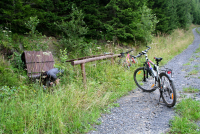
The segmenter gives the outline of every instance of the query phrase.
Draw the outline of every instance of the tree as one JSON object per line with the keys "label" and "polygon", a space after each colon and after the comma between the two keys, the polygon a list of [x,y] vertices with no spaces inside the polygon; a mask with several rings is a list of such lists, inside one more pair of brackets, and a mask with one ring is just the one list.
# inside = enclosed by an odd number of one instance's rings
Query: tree
{"label": "tree", "polygon": [[146,6],[145,5],[146,1],[145,0],[141,1],[129,0],[123,1],[125,0],[112,0],[107,4],[106,8],[108,12],[108,16],[109,20],[105,23],[105,27],[107,31],[106,35],[107,39],[112,40],[112,38],[116,38],[119,40],[124,42],[131,41],[139,40],[144,42],[151,41],[151,35],[155,28],[155,24],[157,23],[156,18],[152,13],[150,9]]}
{"label": "tree", "polygon": [[12,32],[24,33],[26,29],[24,23],[24,22],[28,20],[30,16],[35,16],[36,12],[36,10],[31,8],[30,4],[27,4],[25,0],[4,0],[0,2],[1,9],[0,10],[2,13],[2,15],[0,17],[1,23],[2,21],[4,25],[9,24],[10,24],[10,30],[14,31]]}
{"label": "tree", "polygon": [[67,50],[69,52],[77,52],[77,55],[81,54],[78,52],[80,52],[84,53],[87,49],[87,45],[84,41],[84,36],[87,32],[87,28],[84,21],[83,22],[84,16],[81,10],[78,10],[78,8],[73,6],[72,9],[72,11],[70,15],[71,19],[70,21],[63,21],[60,23],[55,23],[55,24],[63,33],[63,39],[62,37],[61,42]]}

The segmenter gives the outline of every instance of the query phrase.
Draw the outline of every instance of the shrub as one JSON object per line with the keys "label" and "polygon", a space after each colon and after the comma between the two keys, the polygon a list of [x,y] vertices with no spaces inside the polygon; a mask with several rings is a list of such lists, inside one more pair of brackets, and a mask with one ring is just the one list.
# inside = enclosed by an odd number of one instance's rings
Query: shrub
{"label": "shrub", "polygon": [[11,66],[8,62],[4,60],[3,56],[0,56],[0,87],[3,86],[7,85],[7,86],[11,87],[15,86],[19,86],[20,82],[19,81],[17,74],[15,74],[11,68]]}

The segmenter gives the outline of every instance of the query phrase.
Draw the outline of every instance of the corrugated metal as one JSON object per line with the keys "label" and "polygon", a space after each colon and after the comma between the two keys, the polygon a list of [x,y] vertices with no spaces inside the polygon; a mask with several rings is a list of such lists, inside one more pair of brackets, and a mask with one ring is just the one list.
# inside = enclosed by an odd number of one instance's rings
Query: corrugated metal
{"label": "corrugated metal", "polygon": [[37,51],[25,51],[22,55],[24,56],[25,62],[27,69],[27,75],[30,77],[39,77],[41,73],[42,72],[47,71],[53,68],[54,66],[54,61],[52,53],[48,51],[49,52]]}

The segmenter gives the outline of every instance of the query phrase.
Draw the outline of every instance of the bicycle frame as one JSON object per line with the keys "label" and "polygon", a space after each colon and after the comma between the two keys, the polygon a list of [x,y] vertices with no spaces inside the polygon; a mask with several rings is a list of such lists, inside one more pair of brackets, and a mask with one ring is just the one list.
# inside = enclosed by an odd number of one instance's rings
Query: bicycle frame
{"label": "bicycle frame", "polygon": [[[150,68],[152,68],[152,70],[155,70],[156,74],[154,77],[155,77],[155,82],[156,80],[159,84],[159,88],[160,87],[160,83],[161,83],[159,75],[160,74],[159,70],[159,66],[157,62],[157,65],[150,60],[149,61],[147,53],[143,51],[143,53],[145,57],[146,60],[144,64],[144,68],[146,66],[148,71],[147,72],[146,76],[147,75],[145,78],[145,73],[144,74],[144,80],[145,82],[147,77],[148,78],[149,73],[150,75]],[[145,72],[145,68],[144,71]]]}

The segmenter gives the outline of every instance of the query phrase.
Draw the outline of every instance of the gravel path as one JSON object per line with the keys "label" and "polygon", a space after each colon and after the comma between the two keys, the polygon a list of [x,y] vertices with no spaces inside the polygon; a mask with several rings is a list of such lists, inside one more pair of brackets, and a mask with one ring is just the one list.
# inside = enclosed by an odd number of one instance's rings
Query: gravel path
{"label": "gravel path", "polygon": [[[169,129],[169,123],[170,119],[172,119],[175,114],[174,112],[174,108],[169,108],[164,105],[160,104],[158,105],[159,93],[158,89],[157,91],[150,93],[142,92],[141,90],[137,89],[137,90],[130,92],[130,94],[119,99],[117,102],[120,106],[112,109],[110,114],[104,114],[99,120],[102,122],[101,125],[95,126],[96,130],[88,133],[89,134],[148,134],[158,134],[167,132]],[[193,43],[185,50],[180,54],[176,56],[164,66],[173,69],[174,82],[177,92],[178,97],[177,101],[179,101],[183,95],[182,89],[188,87],[192,87],[200,89],[200,53],[194,53],[199,46],[200,42],[200,36],[196,32],[194,28],[193,31],[195,38]],[[190,75],[190,72],[194,70],[198,70],[197,74]],[[199,100],[200,96],[198,92],[196,98]]]}

